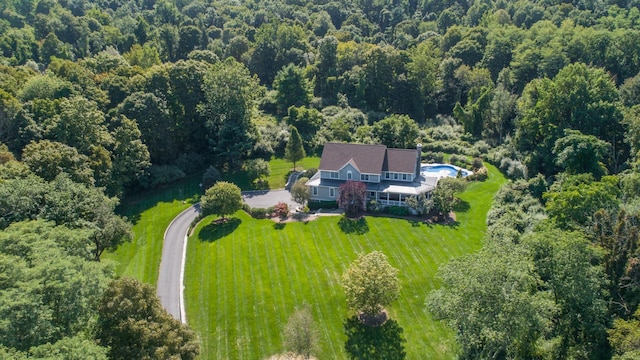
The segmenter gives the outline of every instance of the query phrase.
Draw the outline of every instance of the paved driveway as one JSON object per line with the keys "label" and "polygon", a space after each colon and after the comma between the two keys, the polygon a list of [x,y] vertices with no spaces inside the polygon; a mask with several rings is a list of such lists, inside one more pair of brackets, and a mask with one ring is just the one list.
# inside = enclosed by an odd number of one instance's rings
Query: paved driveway
{"label": "paved driveway", "polygon": [[243,199],[250,207],[255,208],[267,208],[275,205],[279,202],[284,202],[288,204],[291,210],[302,205],[296,202],[291,199],[291,193],[287,190],[276,190],[268,191],[264,190],[262,191],[250,191],[242,193]]}

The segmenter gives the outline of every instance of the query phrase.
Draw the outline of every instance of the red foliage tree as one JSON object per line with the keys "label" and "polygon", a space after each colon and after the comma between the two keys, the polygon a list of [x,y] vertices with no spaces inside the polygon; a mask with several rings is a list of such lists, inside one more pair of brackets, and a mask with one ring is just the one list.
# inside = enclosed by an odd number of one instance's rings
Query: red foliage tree
{"label": "red foliage tree", "polygon": [[365,207],[366,189],[366,185],[361,182],[350,180],[340,186],[339,191],[338,204],[340,208],[344,210],[347,215],[352,216],[364,211]]}
{"label": "red foliage tree", "polygon": [[273,211],[271,215],[279,217],[283,219],[287,218],[289,214],[289,209],[287,204],[283,202],[279,202],[276,206],[275,204]]}

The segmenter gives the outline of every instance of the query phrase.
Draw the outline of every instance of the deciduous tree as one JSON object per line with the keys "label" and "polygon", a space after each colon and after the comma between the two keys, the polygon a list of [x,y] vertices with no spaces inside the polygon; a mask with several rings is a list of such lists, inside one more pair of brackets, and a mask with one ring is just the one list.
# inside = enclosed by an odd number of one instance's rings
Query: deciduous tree
{"label": "deciduous tree", "polygon": [[260,93],[260,87],[257,78],[251,76],[247,68],[243,65],[230,58],[223,62],[214,65],[206,74],[203,86],[206,100],[200,108],[200,115],[205,118],[206,136],[210,149],[214,155],[220,157],[223,163],[228,163],[232,168],[239,165],[238,161],[253,148],[255,129],[251,119],[256,106],[255,102]]}
{"label": "deciduous tree", "polygon": [[199,353],[199,348],[194,332],[185,325],[170,316],[161,306],[153,287],[132,278],[123,277],[110,283],[102,296],[98,309],[97,336],[102,344],[109,347],[109,358],[114,359],[158,359],[178,358],[187,360],[196,358]]}
{"label": "deciduous tree", "polygon": [[241,209],[242,207],[242,195],[239,187],[232,183],[220,181],[207,190],[201,199],[201,210],[203,215],[216,214],[224,219],[225,215],[232,214]]}
{"label": "deciduous tree", "polygon": [[28,165],[32,172],[46,180],[51,181],[61,173],[66,173],[75,181],[89,185],[93,185],[95,181],[93,176],[93,172],[89,166],[89,159],[86,155],[79,154],[76,148],[57,142],[47,140],[43,140],[38,142],[32,142],[25,147],[23,151],[22,158],[23,162]]}
{"label": "deciduous tree", "polygon": [[303,177],[297,180],[293,185],[291,191],[292,200],[303,205],[304,206],[309,200],[310,196],[310,192],[309,187],[306,186],[306,182],[310,179]]}
{"label": "deciduous tree", "polygon": [[368,254],[362,254],[354,261],[343,275],[342,280],[342,285],[345,292],[347,303],[350,309],[366,316],[377,316],[383,311],[385,306],[387,306],[399,297],[400,289],[400,283],[398,277],[398,270],[390,265],[386,256],[381,252],[375,251]]}
{"label": "deciduous tree", "polygon": [[263,159],[251,159],[243,162],[242,168],[246,173],[249,178],[253,180],[260,180],[264,178],[269,176],[271,172],[270,170],[269,163]]}
{"label": "deciduous tree", "polygon": [[456,194],[465,190],[466,182],[462,179],[444,178],[439,180],[436,189],[432,192],[433,206],[441,215],[448,215],[459,201]]}
{"label": "deciduous tree", "polygon": [[611,145],[605,141],[599,139],[595,136],[591,135],[585,135],[576,130],[565,129],[564,136],[556,140],[552,153],[557,156],[555,162],[560,167],[570,174],[590,173],[597,179],[606,174],[607,170],[603,163],[611,150]]}
{"label": "deciduous tree", "polygon": [[295,312],[291,315],[284,329],[284,340],[285,348],[297,354],[302,355],[305,359],[309,359],[312,353],[316,350],[318,343],[318,332],[309,306],[306,305],[296,309]]}
{"label": "deciduous tree", "polygon": [[461,358],[494,358],[499,354],[507,358],[532,358],[536,352],[537,341],[544,338],[553,308],[552,302],[547,294],[535,292],[539,277],[531,271],[532,263],[525,252],[513,245],[507,243],[483,248],[480,252],[453,260],[443,267],[438,273],[443,282],[442,288],[433,292],[429,297],[428,306],[437,319],[445,320],[456,332],[456,338],[461,349]]}
{"label": "deciduous tree", "polygon": [[339,186],[338,206],[345,211],[348,216],[353,216],[365,210],[366,190],[366,185],[362,182],[350,180]]}
{"label": "deciduous tree", "polygon": [[309,104],[312,95],[310,85],[307,79],[306,79],[302,68],[289,64],[283,68],[277,73],[273,83],[273,89],[276,90],[276,104],[279,112],[283,115],[287,113],[287,109],[291,106],[305,106]]}
{"label": "deciduous tree", "polygon": [[390,115],[374,124],[373,127],[372,132],[375,138],[381,143],[392,148],[399,148],[404,149],[413,148],[417,142],[419,135],[419,128],[415,121],[406,115]]}

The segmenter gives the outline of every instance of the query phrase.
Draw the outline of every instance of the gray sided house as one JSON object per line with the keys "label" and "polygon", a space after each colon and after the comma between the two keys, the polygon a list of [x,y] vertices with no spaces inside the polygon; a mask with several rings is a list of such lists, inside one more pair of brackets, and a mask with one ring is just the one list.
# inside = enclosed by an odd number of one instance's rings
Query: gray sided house
{"label": "gray sided house", "polygon": [[426,177],[421,174],[421,144],[415,149],[398,149],[388,148],[384,145],[375,145],[332,143],[325,143],[318,171],[306,184],[310,189],[310,201],[336,201],[338,197],[339,187],[347,181],[351,180],[363,182],[367,188],[367,200],[375,199],[381,205],[389,205],[404,206],[406,198],[426,192],[428,197],[437,184],[437,178]]}

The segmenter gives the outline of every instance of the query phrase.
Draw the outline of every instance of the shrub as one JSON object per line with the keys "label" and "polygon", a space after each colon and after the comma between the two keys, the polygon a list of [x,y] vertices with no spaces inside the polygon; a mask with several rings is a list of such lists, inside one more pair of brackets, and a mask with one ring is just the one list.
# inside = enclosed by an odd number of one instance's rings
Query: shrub
{"label": "shrub", "polygon": [[474,174],[467,177],[467,180],[472,181],[484,181],[487,179],[488,175],[488,169],[484,166],[474,171]]}
{"label": "shrub", "polygon": [[382,207],[380,205],[375,199],[372,199],[368,201],[367,206],[367,211],[373,213],[377,213],[381,211],[382,211]]}
{"label": "shrub", "polygon": [[299,177],[303,178],[302,177],[310,179],[312,176],[316,174],[318,170],[315,168],[311,168],[306,170],[305,170],[301,176]]}
{"label": "shrub", "polygon": [[242,206],[242,210],[246,212],[246,213],[250,215],[252,214],[252,210],[250,206],[251,205],[247,205],[249,204],[243,202]]}
{"label": "shrub", "polygon": [[480,155],[487,154],[491,148],[489,144],[482,140],[480,140],[475,143],[472,148],[473,152],[477,152],[479,156]]}
{"label": "shrub", "polygon": [[400,206],[389,206],[386,208],[386,212],[392,215],[400,216],[404,216],[409,215],[409,209],[408,207]]}
{"label": "shrub", "polygon": [[287,218],[289,214],[289,209],[288,204],[287,204],[283,202],[280,202],[274,206],[274,209],[272,215],[275,216],[279,217],[282,219]]}
{"label": "shrub", "polygon": [[253,218],[258,219],[263,219],[267,218],[268,214],[269,214],[268,209],[262,208],[252,208],[250,214]]}
{"label": "shrub", "polygon": [[472,168],[474,171],[483,167],[483,161],[481,158],[477,157],[474,157],[472,161]]}
{"label": "shrub", "polygon": [[423,156],[423,160],[429,163],[440,163],[444,162],[444,154],[441,152],[437,152],[427,151],[429,152],[425,152]]}
{"label": "shrub", "polygon": [[470,165],[470,163],[467,157],[467,156],[455,154],[452,154],[449,159],[449,163],[462,168],[468,168]]}
{"label": "shrub", "polygon": [[308,203],[308,205],[309,209],[313,210],[322,209],[337,209],[338,207],[337,201],[313,201]]}
{"label": "shrub", "polygon": [[245,161],[242,166],[242,169],[246,172],[248,177],[253,180],[257,179],[261,179],[263,177],[268,177],[271,173],[269,165],[264,159],[251,159]]}
{"label": "shrub", "polygon": [[524,165],[520,161],[514,160],[510,158],[503,158],[500,162],[500,168],[509,178],[514,179],[522,179],[526,177],[526,169]]}

